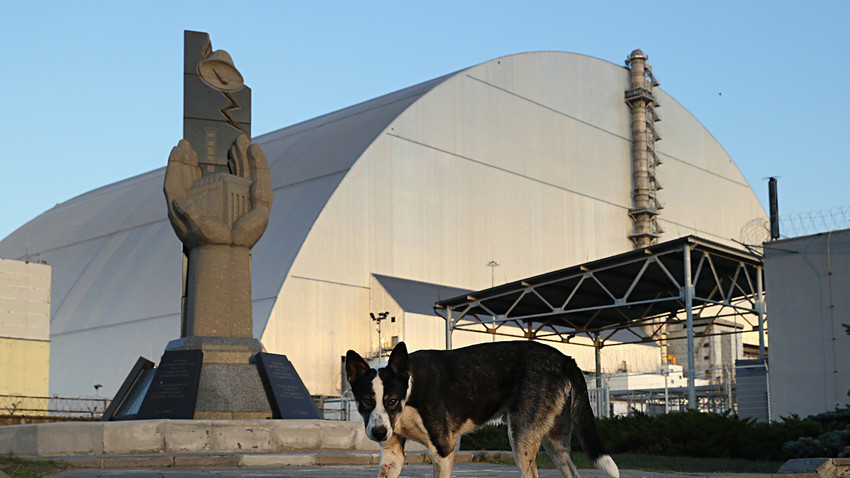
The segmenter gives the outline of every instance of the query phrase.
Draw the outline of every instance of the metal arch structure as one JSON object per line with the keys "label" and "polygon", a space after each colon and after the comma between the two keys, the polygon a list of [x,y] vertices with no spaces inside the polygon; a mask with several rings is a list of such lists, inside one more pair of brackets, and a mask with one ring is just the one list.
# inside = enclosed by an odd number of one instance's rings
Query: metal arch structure
{"label": "metal arch structure", "polygon": [[[694,236],[686,236],[674,240],[472,293],[468,295],[440,301],[435,304],[435,311],[446,320],[446,346],[450,349],[452,330],[463,330],[535,340],[588,345],[571,341],[577,336],[587,336],[596,351],[596,374],[600,373],[599,350],[606,345],[667,341],[662,335],[666,324],[684,323],[687,333],[689,406],[695,407],[694,336],[719,335],[723,332],[695,334],[693,324],[695,316],[713,323],[718,318],[739,317],[754,330],[758,330],[760,360],[765,358],[764,332],[765,310],[763,279],[763,261],[760,256]],[[617,333],[616,344],[606,344]]]}
{"label": "metal arch structure", "polygon": [[[275,197],[265,235],[252,250],[253,332],[269,352],[284,354],[297,365],[311,394],[334,396],[339,393],[339,363],[316,358],[338,356],[340,349],[370,350],[369,313],[388,310],[373,307],[373,298],[384,294],[373,274],[475,290],[491,287],[491,271],[483,266],[495,258],[500,264],[495,273],[518,279],[633,250],[630,190],[633,186],[632,131],[625,94],[629,75],[623,65],[580,54],[548,51],[523,53],[496,58],[253,138],[267,154]],[[95,379],[104,395],[114,395],[139,356],[154,358],[179,331],[181,263],[172,259],[182,248],[171,227],[163,200],[163,168],[93,190],[46,210],[0,242],[0,257],[50,263],[52,270],[50,395],[79,396],[90,394]],[[669,206],[657,219],[664,232],[658,243],[691,233],[717,241],[738,237],[744,224],[765,212],[739,168],[705,127],[683,105],[659,87],[652,93],[664,109],[664,140],[656,144],[656,156],[665,163],[656,170]],[[398,324],[400,328],[415,323],[424,348],[445,347],[445,321],[413,320]],[[465,291],[431,298],[426,308],[430,315],[435,301],[470,293]]]}

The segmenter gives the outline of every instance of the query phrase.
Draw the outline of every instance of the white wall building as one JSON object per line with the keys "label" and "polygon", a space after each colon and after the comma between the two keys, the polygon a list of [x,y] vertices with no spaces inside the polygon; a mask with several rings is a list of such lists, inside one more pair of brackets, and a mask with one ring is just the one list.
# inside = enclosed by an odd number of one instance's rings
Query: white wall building
{"label": "white wall building", "polygon": [[[626,67],[574,53],[536,52],[503,57],[255,138],[269,158],[275,197],[267,230],[253,252],[254,334],[270,352],[288,355],[313,395],[337,395],[340,389],[340,358],[346,350],[377,351],[377,333],[369,314],[395,310],[382,338],[404,340],[415,347],[443,347],[444,321],[415,310],[405,310],[381,284],[381,278],[395,278],[471,291],[631,250],[633,223],[627,212],[632,207],[631,114],[623,96],[630,83]],[[45,212],[0,242],[0,257],[43,260],[53,266],[51,394],[84,395],[98,382],[107,396],[114,393],[139,355],[157,361],[167,342],[179,336],[181,247],[166,216],[162,168],[85,193]],[[711,134],[681,105],[660,89],[654,90],[664,120],[657,125],[663,139],[656,144],[660,190],[662,241],[693,234],[725,244],[739,237],[744,224],[765,214],[739,169]],[[625,359],[637,370],[654,370],[661,362],[657,347],[630,345],[603,350],[603,371],[615,371]],[[595,368],[591,348],[564,346],[587,371]],[[454,346],[493,338],[457,333]],[[164,167],[171,145],[162,145]]]}
{"label": "white wall building", "polygon": [[[50,336],[50,309],[51,267],[43,264],[0,259],[0,415],[7,415],[21,409],[37,409],[46,410],[49,386]],[[20,396],[42,398],[15,398]]]}
{"label": "white wall building", "polygon": [[830,411],[850,404],[850,337],[847,333],[850,327],[850,265],[850,229],[765,243],[765,277],[767,292],[767,304],[770,317],[771,345],[769,359],[771,420],[793,414],[803,416]]}

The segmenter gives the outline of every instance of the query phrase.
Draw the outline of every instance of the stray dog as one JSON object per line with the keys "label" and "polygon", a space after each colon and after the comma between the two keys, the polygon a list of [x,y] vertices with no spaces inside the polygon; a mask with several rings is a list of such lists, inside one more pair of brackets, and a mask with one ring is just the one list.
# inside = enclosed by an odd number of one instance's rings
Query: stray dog
{"label": "stray dog", "polygon": [[448,351],[422,350],[409,354],[403,342],[393,348],[386,367],[373,370],[360,355],[350,349],[346,356],[346,372],[369,438],[380,443],[382,450],[379,478],[397,478],[404,463],[404,445],[407,438],[425,445],[431,453],[435,478],[451,478],[456,439],[493,419],[502,418],[507,422],[509,439],[517,465],[523,477],[537,477],[536,462],[541,443],[564,477],[579,477],[571,458],[571,432],[576,429],[583,449],[597,467],[612,477],[619,477],[618,468],[602,446],[588,397],[586,382],[574,360],[551,347],[539,343],[518,341],[480,344]]}

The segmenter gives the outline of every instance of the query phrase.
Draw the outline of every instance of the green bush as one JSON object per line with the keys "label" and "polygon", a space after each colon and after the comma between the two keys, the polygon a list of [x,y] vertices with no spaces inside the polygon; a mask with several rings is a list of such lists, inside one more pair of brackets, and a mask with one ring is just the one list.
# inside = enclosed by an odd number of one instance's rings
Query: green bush
{"label": "green bush", "polygon": [[747,439],[754,424],[752,420],[739,418],[735,415],[702,413],[691,410],[654,416],[638,413],[628,416],[610,418],[599,422],[600,434],[612,453],[638,453],[677,456],[739,458],[748,458],[752,456],[747,450]]}
{"label": "green bush", "polygon": [[676,412],[651,417],[642,413],[599,420],[598,425],[603,441],[612,453],[638,453],[673,456],[736,458],[755,460],[786,460],[782,447],[785,442],[816,431],[818,427],[816,423],[796,417],[789,417],[773,423],[761,423],[749,418],[740,418],[733,414],[704,413],[692,410]]}
{"label": "green bush", "polygon": [[850,457],[850,425],[846,429],[824,433],[816,438],[808,437],[803,437],[797,440],[789,441],[783,446],[783,450],[791,457]]}
{"label": "green bush", "polygon": [[[652,416],[637,412],[627,416],[619,416],[597,420],[598,429],[609,453],[617,454],[628,453],[655,455],[724,458],[738,458],[752,460],[782,461],[790,458],[822,456],[850,456],[850,407],[802,419],[793,415],[768,424],[730,414],[705,413],[692,410]],[[462,438],[461,450],[510,450],[506,425],[487,425]],[[574,433],[573,449],[581,449]]]}
{"label": "green bush", "polygon": [[511,450],[507,434],[507,426],[503,424],[501,425],[486,425],[477,429],[473,432],[462,436],[460,446],[460,450],[477,450],[500,451],[507,451]]}

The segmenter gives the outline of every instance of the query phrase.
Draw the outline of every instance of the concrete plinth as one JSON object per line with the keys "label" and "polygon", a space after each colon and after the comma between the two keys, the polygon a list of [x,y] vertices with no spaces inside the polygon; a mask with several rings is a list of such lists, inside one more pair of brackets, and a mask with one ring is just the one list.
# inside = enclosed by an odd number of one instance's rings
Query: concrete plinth
{"label": "concrete plinth", "polygon": [[194,415],[194,419],[263,419],[273,417],[273,412],[254,357],[259,352],[264,351],[261,343],[255,338],[223,337],[207,337],[193,336],[170,341],[165,351],[198,350],[203,352],[199,385]]}
{"label": "concrete plinth", "polygon": [[839,478],[850,477],[850,458],[824,458],[814,458],[792,459],[787,461],[778,471],[779,475],[797,478],[797,477],[832,478]]}
{"label": "concrete plinth", "polygon": [[11,454],[22,456],[123,455],[147,454],[326,451],[353,452],[379,452],[379,445],[367,438],[362,423],[319,420],[142,420],[110,422],[71,422],[17,425],[0,427],[0,455]]}

